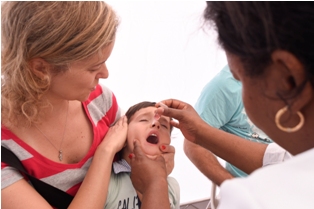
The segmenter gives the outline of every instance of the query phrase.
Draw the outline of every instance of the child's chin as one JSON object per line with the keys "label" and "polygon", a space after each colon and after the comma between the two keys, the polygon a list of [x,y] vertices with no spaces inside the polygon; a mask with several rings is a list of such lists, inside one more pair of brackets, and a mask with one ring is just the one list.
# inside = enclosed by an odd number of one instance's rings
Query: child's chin
{"label": "child's chin", "polygon": [[156,159],[157,155],[150,155],[146,154],[147,157],[151,159]]}
{"label": "child's chin", "polygon": [[143,150],[146,156],[151,157],[157,158],[155,157],[162,154],[162,153],[159,149],[159,147],[157,146],[147,146],[147,148],[146,146],[144,150],[143,148]]}
{"label": "child's chin", "polygon": [[156,159],[157,156],[163,154],[160,152],[152,154],[150,154],[146,153],[146,156],[151,159]]}

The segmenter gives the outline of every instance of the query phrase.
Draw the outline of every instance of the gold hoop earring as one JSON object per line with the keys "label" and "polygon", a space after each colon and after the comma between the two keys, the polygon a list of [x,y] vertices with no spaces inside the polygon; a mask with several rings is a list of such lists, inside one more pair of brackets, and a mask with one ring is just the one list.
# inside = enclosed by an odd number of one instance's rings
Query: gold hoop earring
{"label": "gold hoop earring", "polygon": [[302,127],[304,124],[304,118],[303,114],[299,111],[297,113],[300,118],[300,122],[296,126],[291,128],[292,127],[283,127],[280,123],[280,119],[283,114],[288,110],[288,106],[286,106],[276,112],[275,120],[276,126],[281,130],[285,132],[286,132],[290,133],[295,132],[302,128]]}

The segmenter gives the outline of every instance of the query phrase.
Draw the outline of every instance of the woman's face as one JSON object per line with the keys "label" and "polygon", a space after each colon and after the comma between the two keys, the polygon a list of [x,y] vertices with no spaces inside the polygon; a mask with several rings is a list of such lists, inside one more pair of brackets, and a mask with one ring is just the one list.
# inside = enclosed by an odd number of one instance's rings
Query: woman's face
{"label": "woman's face", "polygon": [[274,93],[271,87],[267,82],[267,73],[256,77],[250,77],[246,75],[242,63],[238,57],[230,53],[226,53],[229,66],[232,73],[234,77],[242,83],[242,98],[245,109],[248,116],[254,124],[262,130],[269,136],[270,133],[275,126],[274,122],[275,114],[275,108],[270,108],[278,105],[278,101],[273,97]]}
{"label": "woman's face", "polygon": [[[297,111],[301,112],[306,117],[307,124],[311,124],[311,115],[313,112],[313,90],[310,82],[307,82],[300,92],[300,89],[307,76],[301,63],[294,55],[289,52],[279,50],[271,54],[272,61],[263,71],[261,75],[251,76],[246,75],[242,63],[238,57],[230,53],[226,53],[230,69],[235,78],[242,82],[242,97],[244,106],[249,117],[253,123],[267,134],[274,141],[292,154],[296,154],[313,147],[313,143],[306,137],[310,135],[312,128],[305,124],[300,131],[291,133],[280,130],[275,122],[275,117],[279,110],[289,105],[290,110],[283,114],[280,119],[280,124],[284,127],[295,127],[300,121],[300,117],[297,113]],[[296,91],[299,91],[295,96]]]}
{"label": "woman's face", "polygon": [[59,98],[69,100],[73,100],[84,101],[88,98],[90,94],[95,88],[101,78],[108,78],[109,74],[108,70],[106,66],[106,62],[110,56],[114,46],[114,42],[113,42],[102,49],[98,52],[86,59],[79,61],[74,62],[70,64],[69,69],[63,73],[60,73],[56,75],[52,75],[51,81],[51,85],[48,93],[50,98]]}
{"label": "woman's face", "polygon": [[160,150],[160,145],[165,144],[170,145],[170,118],[165,116],[161,116],[159,120],[154,120],[154,118],[156,107],[147,107],[139,110],[132,116],[128,127],[127,142],[127,149],[129,153],[133,151],[133,142],[136,138],[140,142],[142,147],[145,154],[149,156],[154,156],[162,154]]}

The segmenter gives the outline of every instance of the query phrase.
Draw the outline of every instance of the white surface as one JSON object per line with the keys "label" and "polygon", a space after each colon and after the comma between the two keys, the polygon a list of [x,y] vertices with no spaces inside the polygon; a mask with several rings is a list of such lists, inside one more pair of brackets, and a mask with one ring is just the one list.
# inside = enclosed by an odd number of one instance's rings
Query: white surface
{"label": "white surface", "polygon": [[[119,16],[121,22],[118,29],[115,47],[107,63],[110,75],[108,79],[100,81],[113,90],[118,100],[119,105],[125,110],[136,103],[143,101],[158,101],[170,98],[176,98],[194,105],[202,89],[209,80],[227,63],[225,55],[217,43],[214,30],[203,31],[202,15],[206,5],[204,1],[160,1],[156,2],[150,1],[106,1],[115,9]],[[200,173],[188,159],[183,152],[183,139],[180,131],[174,129],[172,144],[176,147],[175,167],[171,175],[177,179],[181,188],[181,203],[185,203],[210,197],[211,182]]]}

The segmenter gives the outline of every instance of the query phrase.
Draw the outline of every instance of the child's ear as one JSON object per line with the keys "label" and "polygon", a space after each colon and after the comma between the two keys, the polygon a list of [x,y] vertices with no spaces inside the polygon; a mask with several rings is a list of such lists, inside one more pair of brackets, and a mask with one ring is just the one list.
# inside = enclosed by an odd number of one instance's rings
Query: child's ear
{"label": "child's ear", "polygon": [[41,58],[35,58],[31,60],[28,63],[31,70],[36,76],[42,79],[47,75],[51,66],[50,64],[43,59]]}

